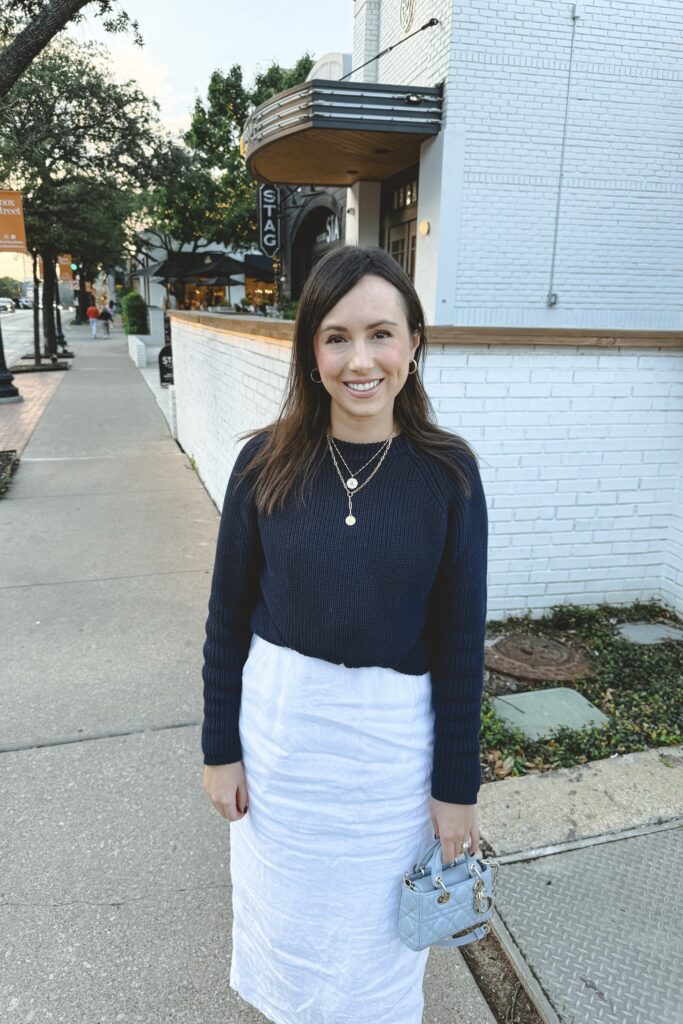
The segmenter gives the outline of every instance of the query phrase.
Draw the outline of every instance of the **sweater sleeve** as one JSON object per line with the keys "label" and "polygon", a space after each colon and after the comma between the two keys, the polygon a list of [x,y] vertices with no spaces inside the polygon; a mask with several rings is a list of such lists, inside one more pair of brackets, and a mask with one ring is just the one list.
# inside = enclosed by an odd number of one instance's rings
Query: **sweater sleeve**
{"label": "sweater sleeve", "polygon": [[239,718],[243,668],[247,658],[252,635],[250,624],[252,610],[258,601],[260,570],[263,558],[255,506],[251,494],[252,479],[247,477],[238,482],[236,475],[245,468],[257,450],[260,434],[248,440],[239,453],[228,482],[221,514],[206,626],[206,639],[203,647],[204,663],[202,671],[203,682],[204,716],[201,741],[205,765],[233,764],[243,758],[239,732]]}
{"label": "sweater sleeve", "polygon": [[431,790],[433,798],[450,803],[475,804],[481,781],[480,748],[481,707],[483,684],[487,597],[487,565],[488,519],[486,501],[478,467],[472,458],[462,461],[471,484],[471,496],[467,497],[459,487],[449,502],[447,536],[436,580],[430,596],[430,668],[434,716],[434,756]]}

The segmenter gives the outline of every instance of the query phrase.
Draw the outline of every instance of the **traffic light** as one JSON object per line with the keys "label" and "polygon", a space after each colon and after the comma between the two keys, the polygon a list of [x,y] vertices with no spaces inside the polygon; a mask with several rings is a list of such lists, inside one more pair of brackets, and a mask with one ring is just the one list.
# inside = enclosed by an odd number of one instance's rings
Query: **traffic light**
{"label": "traffic light", "polygon": [[71,262],[70,264],[70,268],[73,272],[74,271],[78,270],[78,264],[74,262]]}

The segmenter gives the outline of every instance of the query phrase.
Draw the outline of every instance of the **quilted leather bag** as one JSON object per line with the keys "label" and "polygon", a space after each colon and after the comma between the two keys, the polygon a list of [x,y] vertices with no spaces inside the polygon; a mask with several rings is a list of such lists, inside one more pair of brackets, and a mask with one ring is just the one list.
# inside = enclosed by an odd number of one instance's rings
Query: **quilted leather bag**
{"label": "quilted leather bag", "polygon": [[494,899],[494,880],[492,866],[484,860],[478,860],[467,851],[447,865],[442,862],[441,843],[438,839],[411,873],[405,872],[401,887],[398,928],[401,940],[410,948],[416,951],[431,945],[446,947],[460,946],[484,937],[490,930],[489,921],[493,913]]}

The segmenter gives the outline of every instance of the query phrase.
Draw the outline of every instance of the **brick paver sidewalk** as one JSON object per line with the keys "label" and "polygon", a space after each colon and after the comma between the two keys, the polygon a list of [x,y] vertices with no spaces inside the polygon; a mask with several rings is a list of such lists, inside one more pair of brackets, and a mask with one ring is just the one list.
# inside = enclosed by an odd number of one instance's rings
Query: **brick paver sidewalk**
{"label": "brick paver sidewalk", "polygon": [[16,450],[21,455],[52,397],[64,378],[66,371],[55,370],[42,372],[15,374],[12,383],[18,390],[23,400],[18,402],[0,403],[0,451]]}

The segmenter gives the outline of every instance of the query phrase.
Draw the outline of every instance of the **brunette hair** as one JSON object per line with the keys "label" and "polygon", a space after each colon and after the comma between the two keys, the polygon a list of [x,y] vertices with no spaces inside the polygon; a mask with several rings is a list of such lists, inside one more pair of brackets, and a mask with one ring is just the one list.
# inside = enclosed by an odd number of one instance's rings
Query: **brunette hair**
{"label": "brunette hair", "polygon": [[379,246],[339,245],[318,260],[308,276],[299,301],[293,333],[293,347],[286,388],[278,418],[269,425],[241,433],[240,440],[266,432],[268,436],[241,475],[255,473],[254,496],[257,510],[270,514],[283,503],[296,481],[302,498],[308,481],[314,476],[327,452],[326,434],[330,424],[330,397],[323,385],[314,383],[310,375],[315,366],[313,339],[323,319],[339,300],[367,274],[376,274],[396,287],[401,294],[410,331],[419,332],[420,342],[415,354],[418,369],[409,375],[404,386],[394,400],[394,419],[404,435],[443,464],[456,478],[469,497],[471,492],[469,480],[452,455],[457,452],[476,460],[475,452],[464,439],[436,425],[434,411],[421,379],[420,366],[424,359],[427,341],[424,312],[413,283],[395,259]]}

